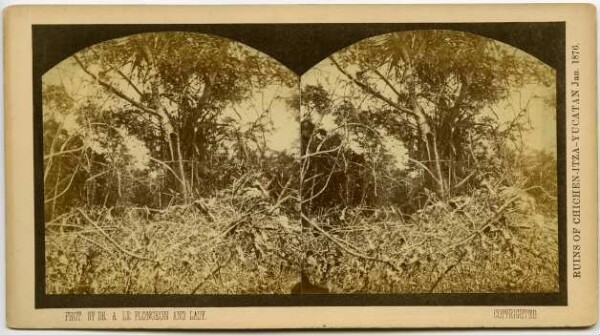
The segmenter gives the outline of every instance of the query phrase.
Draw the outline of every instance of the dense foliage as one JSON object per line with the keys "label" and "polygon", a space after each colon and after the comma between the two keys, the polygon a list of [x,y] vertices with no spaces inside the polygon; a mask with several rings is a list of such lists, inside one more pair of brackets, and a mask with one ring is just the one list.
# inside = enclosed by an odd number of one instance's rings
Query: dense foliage
{"label": "dense foliage", "polygon": [[46,293],[211,294],[287,293],[302,276],[333,293],[496,292],[550,292],[558,290],[556,136],[542,127],[555,115],[555,77],[553,69],[514,48],[480,36],[453,31],[431,30],[388,34],[361,41],[330,56],[299,78],[265,55],[233,41],[208,35],[172,32],[136,35],[106,42],[82,50],[47,72],[43,79],[45,228],[46,232]]}

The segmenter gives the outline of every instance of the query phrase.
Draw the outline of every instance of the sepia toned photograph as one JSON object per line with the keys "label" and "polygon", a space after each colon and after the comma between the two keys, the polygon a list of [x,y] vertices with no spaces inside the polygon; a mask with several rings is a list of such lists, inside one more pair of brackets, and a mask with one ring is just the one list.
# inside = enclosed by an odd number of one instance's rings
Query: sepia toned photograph
{"label": "sepia toned photograph", "polygon": [[248,6],[22,6],[8,7],[4,12],[6,186],[7,324],[14,328],[213,329],[379,329],[449,327],[583,327],[597,322],[597,171],[595,8],[585,5],[410,5]]}
{"label": "sepia toned photograph", "polygon": [[74,54],[45,73],[42,80],[44,151],[45,284],[47,294],[261,294],[286,293],[298,277],[301,252],[298,194],[297,156],[298,138],[298,81],[296,75],[264,54],[228,39],[196,33],[161,32],[135,35],[100,43]]}
{"label": "sepia toned photograph", "polygon": [[448,30],[419,30],[387,34],[366,39],[333,54],[301,77],[302,144],[301,163],[302,215],[307,229],[303,235],[305,269],[314,281],[338,293],[558,292],[558,251],[555,70],[536,58],[512,46],[474,34]]}
{"label": "sepia toned photograph", "polygon": [[558,248],[556,132],[556,98],[555,71],[540,60],[512,46],[471,33],[434,29],[390,33],[365,39],[332,54],[299,77],[267,55],[235,41],[206,34],[167,32],[140,34],[103,42],[79,51],[43,74],[45,278],[46,294],[249,294],[558,292]]}

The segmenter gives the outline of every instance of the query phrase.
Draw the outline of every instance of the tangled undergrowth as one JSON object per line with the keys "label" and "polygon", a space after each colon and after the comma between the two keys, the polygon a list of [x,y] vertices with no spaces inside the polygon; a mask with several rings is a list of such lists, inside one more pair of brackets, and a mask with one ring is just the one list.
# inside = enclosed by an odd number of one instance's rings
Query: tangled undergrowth
{"label": "tangled undergrowth", "polygon": [[153,210],[146,208],[76,209],[46,224],[46,293],[51,294],[259,294],[286,293],[297,278],[301,252],[299,224],[294,224],[278,207],[270,206],[260,194],[246,194],[236,198],[220,195],[185,206],[171,206],[164,210]]}
{"label": "tangled undergrowth", "polygon": [[[507,188],[498,194],[492,194],[478,190],[469,196],[457,197],[448,201],[434,202],[410,216],[403,216],[393,208],[382,208],[372,211],[363,208],[346,213],[344,219],[333,224],[331,218],[324,216],[319,219],[307,221],[317,233],[307,233],[304,239],[308,253],[307,261],[313,281],[328,287],[332,293],[433,293],[492,292],[497,293],[558,292],[558,237],[556,217],[542,213],[535,208],[535,202],[526,192],[515,188]],[[364,211],[371,213],[369,218]]]}
{"label": "tangled undergrowth", "polygon": [[163,211],[141,207],[101,209],[76,209],[46,223],[46,293],[51,294],[287,294],[304,270],[314,283],[327,287],[331,293],[379,293],[542,292],[558,292],[558,237],[556,217],[536,207],[532,197],[520,189],[507,188],[497,194],[476,190],[469,196],[456,197],[446,201],[434,201],[411,215],[404,215],[392,207],[350,209],[314,217],[302,216],[305,223],[303,230],[299,218],[282,210],[265,196],[255,192],[233,197],[224,193],[186,205],[171,206]]}

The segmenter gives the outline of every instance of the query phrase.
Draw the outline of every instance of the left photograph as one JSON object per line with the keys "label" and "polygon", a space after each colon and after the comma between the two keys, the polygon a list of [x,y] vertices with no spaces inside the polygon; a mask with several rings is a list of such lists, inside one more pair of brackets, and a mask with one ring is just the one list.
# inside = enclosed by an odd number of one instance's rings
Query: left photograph
{"label": "left photograph", "polygon": [[299,277],[302,252],[299,195],[300,112],[299,77],[268,56],[243,44],[213,35],[177,32],[163,32],[134,35],[101,43],[77,52],[45,73],[42,78],[43,124],[43,168],[45,243],[45,294],[287,294]]}

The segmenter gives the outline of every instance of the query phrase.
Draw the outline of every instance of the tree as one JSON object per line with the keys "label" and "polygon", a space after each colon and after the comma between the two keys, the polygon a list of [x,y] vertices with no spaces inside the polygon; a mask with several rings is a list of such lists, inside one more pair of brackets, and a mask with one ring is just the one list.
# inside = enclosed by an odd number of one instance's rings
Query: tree
{"label": "tree", "polygon": [[[189,33],[171,32],[142,34],[104,42],[81,51],[64,61],[55,71],[60,71],[80,89],[72,96],[56,97],[56,101],[72,101],[70,108],[77,117],[78,129],[87,129],[85,150],[72,154],[72,159],[85,157],[105,169],[110,161],[116,174],[109,179],[115,180],[126,177],[121,170],[135,159],[135,152],[144,152],[148,159],[143,163],[151,169],[139,169],[128,174],[128,178],[142,185],[152,183],[158,172],[166,181],[158,194],[167,191],[188,203],[194,196],[209,194],[259,163],[251,158],[256,155],[267,156],[266,135],[273,130],[272,121],[273,108],[297,86],[297,79],[291,72],[265,55],[231,40],[213,36]],[[47,113],[45,119],[50,141],[58,136],[60,131],[54,132],[47,127],[58,114]],[[44,96],[61,89],[61,85],[48,80],[44,85]],[[122,160],[117,165],[111,155]],[[174,184],[176,193],[167,190]]]}
{"label": "tree", "polygon": [[502,145],[527,127],[526,117],[527,105],[519,106],[521,111],[511,120],[494,117],[494,106],[509,97],[511,93],[530,85],[554,86],[554,72],[546,65],[516,49],[477,35],[454,31],[430,30],[394,33],[364,40],[328,58],[323,68],[332,68],[340,74],[344,92],[335,94],[344,96],[344,104],[351,104],[356,112],[348,113],[349,108],[328,108],[336,116],[338,125],[351,122],[359,123],[375,131],[362,131],[363,138],[392,137],[402,142],[408,151],[411,162],[425,171],[426,184],[441,198],[446,198],[476,175],[479,167],[472,149],[488,141],[497,146]]}

